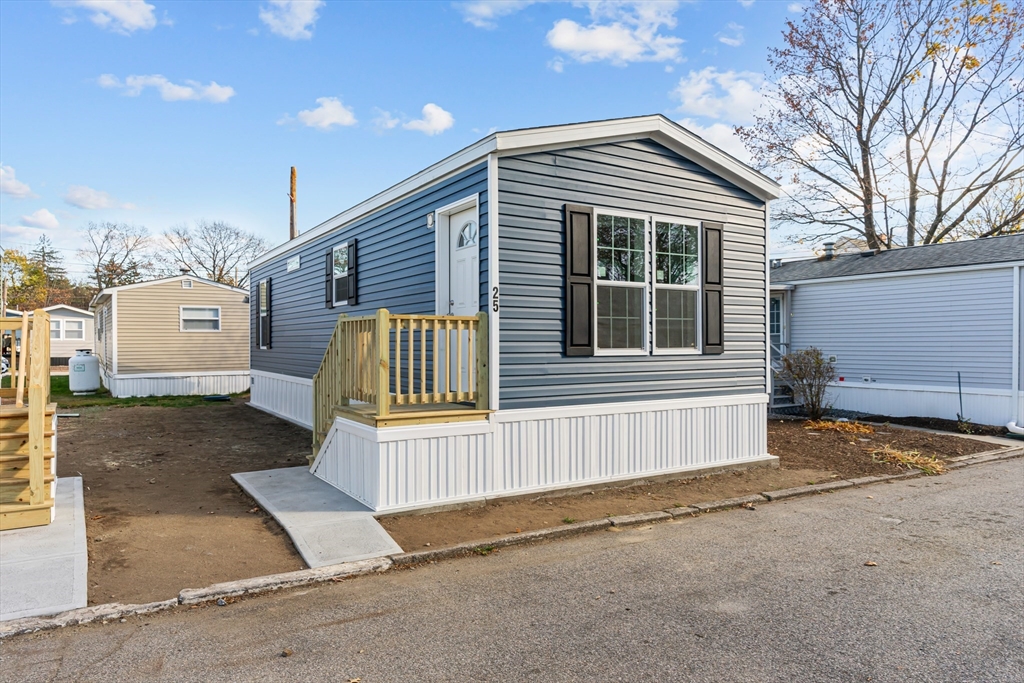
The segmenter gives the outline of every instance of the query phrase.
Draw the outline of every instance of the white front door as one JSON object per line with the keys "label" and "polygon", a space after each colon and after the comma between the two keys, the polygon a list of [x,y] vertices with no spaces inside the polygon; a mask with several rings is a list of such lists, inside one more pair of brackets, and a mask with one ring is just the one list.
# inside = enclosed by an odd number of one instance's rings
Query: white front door
{"label": "white front door", "polygon": [[451,215],[449,221],[449,315],[467,316],[476,314],[479,310],[479,227],[477,221],[477,212],[475,207]]}

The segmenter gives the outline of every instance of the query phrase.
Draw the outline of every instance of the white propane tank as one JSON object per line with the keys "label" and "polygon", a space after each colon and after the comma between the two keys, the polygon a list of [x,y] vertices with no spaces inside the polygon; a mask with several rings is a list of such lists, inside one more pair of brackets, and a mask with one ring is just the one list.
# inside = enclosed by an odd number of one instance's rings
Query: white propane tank
{"label": "white propane tank", "polygon": [[69,388],[72,393],[81,392],[93,392],[99,390],[100,386],[99,365],[98,359],[87,349],[76,350],[76,355],[69,361]]}

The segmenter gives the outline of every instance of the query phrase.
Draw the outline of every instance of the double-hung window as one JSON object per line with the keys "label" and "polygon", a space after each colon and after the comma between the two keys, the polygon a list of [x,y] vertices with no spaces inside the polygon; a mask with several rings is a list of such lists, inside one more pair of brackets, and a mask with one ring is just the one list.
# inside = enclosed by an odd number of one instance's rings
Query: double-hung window
{"label": "double-hung window", "polygon": [[349,280],[348,276],[349,262],[349,250],[348,243],[344,243],[333,248],[332,253],[332,261],[333,265],[332,278],[333,303],[335,306],[348,304],[349,298]]}
{"label": "double-hung window", "polygon": [[644,217],[598,213],[596,234],[597,246],[597,280],[596,295],[597,345],[599,349],[627,352],[642,352],[647,348],[646,339],[647,318],[646,303],[648,296],[647,279],[647,221]]}
{"label": "double-hung window", "polygon": [[62,338],[62,321],[58,319],[51,319],[49,323],[50,327],[50,338],[58,340]]}
{"label": "double-hung window", "polygon": [[84,339],[84,322],[80,320],[66,320],[64,323],[64,338],[71,340],[80,340]]}
{"label": "double-hung window", "polygon": [[180,306],[180,330],[191,332],[218,332],[221,330],[220,321],[220,307],[200,307]]}
{"label": "double-hung window", "polygon": [[697,224],[655,218],[653,222],[654,280],[654,349],[661,351],[676,351],[697,348],[699,284],[698,240],[699,230]]}

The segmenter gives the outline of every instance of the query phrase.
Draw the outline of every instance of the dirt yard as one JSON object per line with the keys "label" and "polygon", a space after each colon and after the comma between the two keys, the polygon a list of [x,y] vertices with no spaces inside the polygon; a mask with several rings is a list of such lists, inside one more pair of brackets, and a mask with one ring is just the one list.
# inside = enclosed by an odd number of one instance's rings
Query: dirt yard
{"label": "dirt yard", "polygon": [[[82,417],[59,419],[58,475],[83,477],[89,556],[89,603],[142,602],[171,598],[184,588],[305,568],[303,562],[280,527],[248,498],[230,477],[230,473],[304,465],[309,446],[309,432],[246,406],[244,397],[228,403],[170,407],[155,406],[74,408]],[[760,468],[680,480],[507,501],[456,511],[383,517],[381,523],[405,550],[435,547],[603,517],[651,511],[849,477],[900,471],[895,466],[874,462],[867,450],[886,445],[942,458],[993,449],[990,443],[888,427],[866,436],[806,430],[800,421],[769,422],[769,450],[780,457],[780,468]]]}
{"label": "dirt yard", "polygon": [[386,517],[379,520],[400,546],[407,551],[487,538],[609,516],[647,512],[747,495],[836,479],[901,472],[896,466],[874,461],[868,450],[887,445],[903,450],[918,450],[923,455],[944,458],[995,449],[992,444],[949,435],[936,435],[895,428],[878,430],[873,434],[854,435],[804,429],[802,421],[770,421],[768,429],[769,452],[779,457],[779,469],[761,468],[624,488],[610,488],[568,496],[548,496],[493,503],[486,506],[440,513]]}
{"label": "dirt yard", "polygon": [[154,407],[105,407],[72,409],[82,417],[58,420],[58,476],[83,476],[89,563],[89,603],[154,601],[173,597],[183,588],[306,568],[282,529],[250,500],[230,477],[230,473],[306,464],[310,433],[245,405],[244,398],[230,402],[182,408]]}

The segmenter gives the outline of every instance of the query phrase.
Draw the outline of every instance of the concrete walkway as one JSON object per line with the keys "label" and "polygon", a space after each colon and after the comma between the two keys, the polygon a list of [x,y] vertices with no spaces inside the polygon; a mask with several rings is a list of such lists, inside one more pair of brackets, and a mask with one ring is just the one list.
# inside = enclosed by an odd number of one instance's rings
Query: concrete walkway
{"label": "concrete walkway", "polygon": [[50,615],[87,606],[87,553],[82,479],[78,477],[62,477],[57,480],[55,503],[55,519],[50,525],[0,532],[0,621],[25,617]]}
{"label": "concrete walkway", "polygon": [[369,508],[311,474],[307,467],[297,467],[233,474],[232,478],[270,514],[281,524],[308,566],[314,568],[346,562],[370,559],[403,551],[373,517]]}

